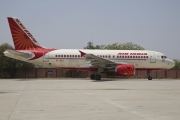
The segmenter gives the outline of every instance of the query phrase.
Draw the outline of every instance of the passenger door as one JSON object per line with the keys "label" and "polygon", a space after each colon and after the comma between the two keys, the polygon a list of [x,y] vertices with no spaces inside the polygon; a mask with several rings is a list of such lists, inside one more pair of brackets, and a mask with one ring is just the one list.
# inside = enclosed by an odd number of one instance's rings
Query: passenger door
{"label": "passenger door", "polygon": [[156,63],[155,53],[154,52],[150,52],[150,63]]}

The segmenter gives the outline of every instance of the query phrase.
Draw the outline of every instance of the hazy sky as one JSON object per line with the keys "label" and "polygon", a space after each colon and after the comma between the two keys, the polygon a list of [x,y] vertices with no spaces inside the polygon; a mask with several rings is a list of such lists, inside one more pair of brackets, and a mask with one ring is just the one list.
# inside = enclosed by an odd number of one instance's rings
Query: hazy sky
{"label": "hazy sky", "polygon": [[18,17],[24,25],[31,33],[41,45],[51,48],[69,48],[67,49],[82,48],[87,46],[87,42],[92,41],[96,45],[105,45],[115,43],[121,43],[132,42],[136,44],[140,45],[146,49],[151,50],[162,52],[171,58],[175,58],[180,59],[180,0],[0,0],[0,44],[7,42],[13,46],[12,38],[10,33],[9,26],[7,20],[7,16]]}

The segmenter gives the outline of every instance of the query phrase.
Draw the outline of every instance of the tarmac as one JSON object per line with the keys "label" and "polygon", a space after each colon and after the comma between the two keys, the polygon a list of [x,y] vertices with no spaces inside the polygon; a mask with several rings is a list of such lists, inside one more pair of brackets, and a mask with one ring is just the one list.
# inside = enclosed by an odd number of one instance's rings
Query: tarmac
{"label": "tarmac", "polygon": [[155,79],[151,81],[144,79],[106,79],[99,81],[94,81],[87,79],[66,79],[64,78],[56,79],[50,78],[52,79],[0,79],[0,120],[180,120],[180,80],[176,79]]}

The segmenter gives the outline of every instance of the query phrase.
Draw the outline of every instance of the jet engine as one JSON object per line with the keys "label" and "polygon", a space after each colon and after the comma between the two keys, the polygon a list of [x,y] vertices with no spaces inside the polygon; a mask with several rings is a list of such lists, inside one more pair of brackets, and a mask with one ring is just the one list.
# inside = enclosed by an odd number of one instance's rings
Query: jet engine
{"label": "jet engine", "polygon": [[135,72],[135,68],[133,64],[124,64],[122,65],[117,65],[115,69],[115,72],[117,76],[134,76]]}

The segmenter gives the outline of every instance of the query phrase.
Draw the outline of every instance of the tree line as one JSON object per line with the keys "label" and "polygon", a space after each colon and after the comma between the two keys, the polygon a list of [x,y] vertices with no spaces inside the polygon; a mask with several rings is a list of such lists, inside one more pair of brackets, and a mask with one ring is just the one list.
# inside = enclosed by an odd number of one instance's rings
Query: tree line
{"label": "tree line", "polygon": [[92,42],[88,42],[86,47],[83,48],[86,49],[101,49],[116,50],[144,50],[144,48],[139,45],[135,44],[131,42],[123,43],[116,43],[105,45],[96,45],[94,46]]}
{"label": "tree line", "polygon": [[[0,70],[2,74],[3,72],[3,75],[0,75],[0,77],[3,76],[9,77],[12,78],[16,77],[16,72],[18,69],[22,69],[25,73],[26,72],[29,70],[33,70],[35,67],[35,65],[30,63],[25,62],[14,59],[4,56],[3,52],[8,49],[14,50],[14,48],[10,45],[7,43],[3,43],[5,44],[1,44],[0,47]],[[6,73],[9,73],[7,76]]]}

